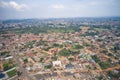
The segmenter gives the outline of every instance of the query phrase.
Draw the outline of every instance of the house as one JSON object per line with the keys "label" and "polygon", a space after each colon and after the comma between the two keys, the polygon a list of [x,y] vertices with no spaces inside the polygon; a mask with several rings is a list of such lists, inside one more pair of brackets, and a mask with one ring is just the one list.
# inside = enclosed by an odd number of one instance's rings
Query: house
{"label": "house", "polygon": [[74,65],[70,64],[68,64],[64,67],[67,69],[73,69],[74,67]]}
{"label": "house", "polygon": [[27,56],[29,57],[31,57],[36,56],[32,53],[28,53]]}
{"label": "house", "polygon": [[34,64],[35,62],[32,58],[28,58],[28,62],[30,62]]}
{"label": "house", "polygon": [[30,67],[26,67],[26,70],[29,71],[32,69]]}
{"label": "house", "polygon": [[53,48],[49,49],[49,52],[53,54],[58,52],[58,48]]}

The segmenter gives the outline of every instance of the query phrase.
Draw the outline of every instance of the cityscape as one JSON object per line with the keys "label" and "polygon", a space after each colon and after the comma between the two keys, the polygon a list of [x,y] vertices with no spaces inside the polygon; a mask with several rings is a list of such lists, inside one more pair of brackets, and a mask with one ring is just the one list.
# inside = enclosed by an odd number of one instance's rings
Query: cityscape
{"label": "cityscape", "polygon": [[[0,80],[120,80],[120,16],[120,10],[119,5],[120,1],[116,0],[108,0],[104,1],[104,0],[99,1],[95,0],[81,0],[82,1],[74,0],[69,0],[71,1],[66,0],[62,0],[57,2],[56,0],[47,1],[43,1],[39,2],[38,0],[32,2],[31,0],[22,1],[18,0],[14,1],[6,0],[1,0],[0,3],[0,61]],[[105,7],[106,6],[112,6],[110,13],[105,10],[109,8],[100,8],[101,14],[98,14],[96,10],[101,6]],[[88,12],[80,13],[81,9],[75,9],[78,8],[88,9]],[[42,7],[50,4],[56,3],[56,5],[52,5],[50,8]],[[27,12],[31,11],[31,8],[33,12],[29,16]],[[42,10],[39,12],[34,9],[40,8]],[[94,12],[91,16],[91,11],[96,11],[96,13]],[[92,6],[90,11],[88,6]],[[69,5],[73,3],[77,4],[75,5]],[[76,10],[80,15],[76,14]],[[78,6],[82,4],[85,6]],[[37,5],[41,3],[41,6]],[[93,6],[97,7],[93,9]],[[31,4],[32,8],[29,6]],[[71,8],[66,7],[70,6]],[[107,1],[109,1],[107,5]],[[51,9],[52,13],[49,9]],[[48,11],[48,13],[45,12]],[[68,14],[68,16],[65,15]]]}

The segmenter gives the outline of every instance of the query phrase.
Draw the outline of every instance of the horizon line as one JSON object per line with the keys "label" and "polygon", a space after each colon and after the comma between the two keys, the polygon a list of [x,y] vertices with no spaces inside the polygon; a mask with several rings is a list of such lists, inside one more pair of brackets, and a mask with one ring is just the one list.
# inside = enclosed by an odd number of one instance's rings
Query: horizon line
{"label": "horizon line", "polygon": [[114,17],[119,18],[120,16],[87,16],[85,17],[46,17],[34,18],[15,18],[11,19],[13,18],[9,19],[0,19],[1,20],[5,21],[6,20],[21,20],[34,19],[61,19],[74,18],[116,18]]}

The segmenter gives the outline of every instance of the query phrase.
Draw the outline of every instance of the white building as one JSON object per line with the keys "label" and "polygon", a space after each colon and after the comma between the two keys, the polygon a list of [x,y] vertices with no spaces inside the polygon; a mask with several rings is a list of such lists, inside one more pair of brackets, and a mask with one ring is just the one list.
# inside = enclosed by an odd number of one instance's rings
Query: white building
{"label": "white building", "polygon": [[3,58],[6,60],[13,58],[13,56],[8,56],[10,57]]}
{"label": "white building", "polygon": [[62,66],[61,61],[54,61],[52,62],[53,66],[54,67],[61,67]]}

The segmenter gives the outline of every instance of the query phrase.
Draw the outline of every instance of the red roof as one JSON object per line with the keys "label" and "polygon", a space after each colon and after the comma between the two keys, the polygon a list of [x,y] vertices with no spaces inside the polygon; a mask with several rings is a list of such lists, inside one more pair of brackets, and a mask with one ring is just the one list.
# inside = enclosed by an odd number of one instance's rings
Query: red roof
{"label": "red roof", "polygon": [[35,55],[33,53],[29,53],[28,55],[27,53],[27,56],[32,57]]}

